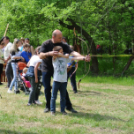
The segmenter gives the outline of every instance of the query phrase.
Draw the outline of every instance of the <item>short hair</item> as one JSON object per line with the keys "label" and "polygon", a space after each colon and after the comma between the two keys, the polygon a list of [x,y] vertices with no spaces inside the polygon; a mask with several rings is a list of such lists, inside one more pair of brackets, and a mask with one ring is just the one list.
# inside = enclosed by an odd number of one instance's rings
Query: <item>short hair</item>
{"label": "short hair", "polygon": [[29,69],[27,68],[26,66],[23,70],[23,73]]}
{"label": "short hair", "polygon": [[64,49],[60,46],[55,46],[53,49],[53,51],[61,51],[59,50]]}
{"label": "short hair", "polygon": [[35,54],[37,54],[37,52],[39,52],[41,48],[41,46],[38,46],[35,50]]}
{"label": "short hair", "polygon": [[31,46],[27,43],[23,45],[23,48],[28,47],[29,47]]}
{"label": "short hair", "polygon": [[67,43],[67,41],[66,37],[62,37],[62,39],[64,39]]}
{"label": "short hair", "polygon": [[5,40],[10,40],[8,36],[3,37],[7,39]]}
{"label": "short hair", "polygon": [[29,38],[25,38],[25,40],[29,40]]}
{"label": "short hair", "polygon": [[61,33],[61,34],[63,33],[59,30],[57,29],[53,31],[52,36],[56,37],[57,35]]}

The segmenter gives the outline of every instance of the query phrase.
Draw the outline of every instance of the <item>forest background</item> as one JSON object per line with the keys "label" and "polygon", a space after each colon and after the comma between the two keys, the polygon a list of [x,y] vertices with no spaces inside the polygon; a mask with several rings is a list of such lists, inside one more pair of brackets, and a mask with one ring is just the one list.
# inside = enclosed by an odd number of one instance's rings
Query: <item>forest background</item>
{"label": "forest background", "polygon": [[[86,55],[89,51],[91,55],[102,55],[102,57],[92,57],[92,60],[90,64],[90,75],[109,75],[120,76],[124,75],[126,76],[134,74],[133,67],[134,69],[133,57],[128,55],[124,56],[125,53],[131,55],[131,52],[125,50],[131,50],[134,44],[134,8],[134,0],[63,0],[14,0],[0,0],[0,37],[2,37],[6,28],[6,27],[9,22],[9,27],[7,33],[7,37],[8,35],[12,43],[14,38],[20,38],[22,37],[30,39],[30,44],[36,47],[42,44],[45,40],[50,39],[52,35],[52,31],[56,29],[60,29],[65,37],[67,38],[68,44],[73,45],[77,44],[81,46],[81,54]],[[76,74],[84,75],[87,71],[89,67],[89,63],[79,62],[79,68]],[[101,47],[102,51],[98,54],[95,50],[98,43]],[[110,55],[119,55],[119,57],[114,57]],[[76,34],[74,34],[74,27],[75,31]]]}

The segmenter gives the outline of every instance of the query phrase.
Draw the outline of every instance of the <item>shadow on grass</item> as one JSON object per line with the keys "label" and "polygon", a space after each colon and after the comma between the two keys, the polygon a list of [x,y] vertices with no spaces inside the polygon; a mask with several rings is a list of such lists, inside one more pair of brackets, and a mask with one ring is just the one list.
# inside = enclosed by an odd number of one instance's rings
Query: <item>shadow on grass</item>
{"label": "shadow on grass", "polygon": [[24,132],[14,131],[10,130],[0,129],[0,134],[36,134],[38,133],[28,132]]}
{"label": "shadow on grass", "polygon": [[114,117],[107,115],[103,115],[96,113],[89,113],[77,112],[79,113],[73,113],[75,114],[71,113],[70,113],[67,115],[75,117],[88,119],[92,119],[96,121],[109,121],[107,120],[116,121],[128,122],[124,120],[119,118]]}
{"label": "shadow on grass", "polygon": [[81,91],[79,90],[77,94],[76,92],[76,96],[84,97],[87,96],[94,96],[92,95],[97,96],[103,95],[99,92],[93,91],[88,90],[90,91]]}

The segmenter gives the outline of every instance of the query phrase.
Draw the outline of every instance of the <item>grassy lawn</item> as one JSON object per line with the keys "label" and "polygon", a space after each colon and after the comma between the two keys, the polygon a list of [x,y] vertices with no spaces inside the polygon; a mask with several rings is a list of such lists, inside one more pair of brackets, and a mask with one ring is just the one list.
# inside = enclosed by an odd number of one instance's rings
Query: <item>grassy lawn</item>
{"label": "grassy lawn", "polygon": [[[0,97],[0,134],[52,134],[50,133],[59,134],[118,134],[134,134],[134,82],[133,78],[124,78],[102,77],[86,77],[81,83],[77,94],[74,94],[71,88],[70,83],[68,85],[68,89],[70,97],[74,108],[79,112],[76,114],[74,114],[68,111],[67,110],[68,115],[62,115],[60,112],[60,99],[58,93],[56,114],[57,115],[53,116],[49,113],[44,113],[43,111],[45,107],[45,98],[43,92],[43,88],[41,89],[42,93],[40,96],[40,100],[44,104],[40,106],[35,105],[31,106],[26,106],[29,97],[22,92],[19,94],[7,94],[6,83],[0,87],[0,93],[2,96],[2,100]],[[77,76],[77,81],[79,78]]]}

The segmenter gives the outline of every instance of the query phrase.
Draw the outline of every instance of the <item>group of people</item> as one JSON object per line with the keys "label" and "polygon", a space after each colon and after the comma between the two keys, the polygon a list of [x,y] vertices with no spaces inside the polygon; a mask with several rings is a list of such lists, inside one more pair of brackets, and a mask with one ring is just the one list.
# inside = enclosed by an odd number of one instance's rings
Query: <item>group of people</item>
{"label": "group of people", "polygon": [[[28,106],[32,105],[35,101],[36,99],[35,94],[39,94],[36,89],[37,88],[38,78],[38,71],[41,70],[42,74],[42,82],[44,87],[44,91],[46,100],[46,107],[43,112],[49,112],[50,110],[52,115],[55,115],[56,110],[55,109],[55,102],[57,97],[57,93],[59,89],[60,91],[60,99],[61,113],[65,115],[67,114],[65,110],[65,108],[70,111],[74,113],[77,113],[77,111],[73,109],[69,96],[67,89],[67,81],[70,75],[72,78],[72,73],[75,73],[75,69],[69,74],[70,69],[69,68],[67,72],[67,62],[68,64],[69,62],[68,67],[73,68],[78,65],[75,61],[83,60],[89,62],[91,59],[89,55],[85,57],[78,53],[74,51],[73,50],[68,44],[63,42],[62,33],[60,30],[54,30],[52,34],[52,39],[50,39],[46,41],[40,46],[36,48],[36,55],[32,53],[32,49],[30,45],[26,42],[26,38],[25,43],[21,40],[15,39],[13,45],[12,44],[8,45],[9,41],[6,45],[5,41],[5,36],[1,42],[0,42],[1,51],[5,52],[7,46],[11,46],[9,48],[12,46],[16,46],[14,48],[10,50],[10,54],[9,54],[6,59],[4,55],[4,58],[6,63],[7,63],[6,69],[7,71],[8,66],[12,66],[14,76],[11,83],[11,79],[12,78],[8,79],[9,76],[5,75],[7,76],[9,90],[8,88],[8,93],[10,93],[13,86],[14,84],[15,86],[15,90],[19,90],[17,88],[16,74],[15,73],[17,69],[15,71],[16,63],[16,62],[20,61],[24,61],[27,63],[28,69],[26,75],[29,79],[31,85],[31,89],[29,97]],[[73,89],[76,94],[77,91],[76,82],[72,81],[73,85]],[[51,79],[53,76],[53,85],[51,86]],[[1,47],[5,42],[6,46],[2,48],[3,47]],[[52,92],[51,94],[51,89],[52,87]],[[27,54],[30,53],[32,54]]]}

